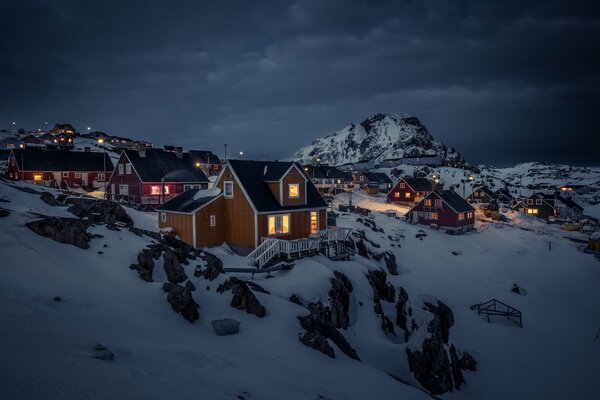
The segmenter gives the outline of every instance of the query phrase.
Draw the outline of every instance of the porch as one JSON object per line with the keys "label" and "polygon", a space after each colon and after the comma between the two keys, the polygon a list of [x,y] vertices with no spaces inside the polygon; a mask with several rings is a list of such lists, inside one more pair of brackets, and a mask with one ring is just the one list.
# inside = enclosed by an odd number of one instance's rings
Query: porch
{"label": "porch", "polygon": [[348,258],[354,252],[346,245],[346,241],[351,231],[351,228],[339,228],[328,228],[306,238],[291,240],[284,240],[276,238],[262,238],[261,244],[248,255],[247,258],[249,265],[260,269],[265,267],[279,259],[292,260],[314,255],[321,253],[331,259],[336,260]]}

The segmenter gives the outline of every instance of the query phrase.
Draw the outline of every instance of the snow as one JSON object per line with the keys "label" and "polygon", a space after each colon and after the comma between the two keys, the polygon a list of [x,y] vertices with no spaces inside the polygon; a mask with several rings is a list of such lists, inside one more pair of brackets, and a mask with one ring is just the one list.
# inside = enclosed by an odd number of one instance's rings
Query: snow
{"label": "snow", "polygon": [[193,199],[196,200],[201,198],[210,197],[214,197],[218,196],[221,192],[221,189],[217,187],[213,188],[212,188],[201,190],[200,190],[194,195]]}
{"label": "snow", "polygon": [[[100,225],[89,230],[104,237],[93,239],[86,251],[38,236],[23,225],[41,215],[71,216],[65,208],[47,206],[39,198],[0,181],[0,197],[10,201],[0,205],[13,212],[0,220],[0,249],[3,259],[0,275],[0,334],[3,343],[0,361],[0,387],[5,398],[69,399],[74,398],[135,398],[162,399],[167,397],[229,399],[239,396],[249,399],[365,399],[369,398],[426,399],[430,396],[389,376],[394,375],[411,384],[418,385],[407,368],[405,343],[384,335],[373,309],[372,292],[364,273],[381,265],[356,255],[351,261],[334,262],[321,256],[301,259],[291,271],[255,276],[253,280],[272,294],[255,293],[268,312],[263,320],[230,307],[231,294],[217,294],[215,288],[228,277],[220,275],[213,283],[193,276],[196,261],[184,267],[197,289],[192,295],[200,305],[200,320],[191,325],[172,311],[161,288],[162,259],[155,265],[155,283],[145,283],[128,267],[151,239],[125,230],[111,231]],[[478,222],[476,232],[461,236],[451,236],[374,212],[373,219],[385,232],[374,232],[358,222],[353,214],[340,214],[338,225],[364,230],[368,239],[397,254],[401,275],[388,277],[388,281],[407,290],[417,314],[422,301],[434,297],[450,305],[456,322],[449,339],[460,349],[472,353],[479,363],[478,372],[466,372],[467,385],[460,390],[440,397],[449,399],[594,398],[600,346],[592,341],[600,320],[600,262],[582,250],[585,245],[569,241],[558,232],[538,231],[536,221],[512,220],[513,225]],[[302,330],[296,318],[308,310],[287,300],[292,293],[307,301],[326,298],[333,271],[346,273],[353,285],[350,310],[351,326],[342,332],[361,357],[362,362],[351,360],[336,348],[336,360],[303,346],[297,339]],[[485,321],[468,307],[495,297],[522,311],[524,327]],[[242,322],[238,335],[215,336],[210,321],[230,317]],[[229,267],[246,266],[245,259],[230,252],[226,246],[209,249]],[[90,359],[91,350],[99,342],[115,353],[114,362]],[[353,203],[386,209],[385,198],[354,194]],[[140,213],[127,208],[136,225],[156,225],[156,213]],[[524,296],[509,292],[514,283],[528,291]],[[393,315],[393,304],[384,304],[384,311]],[[415,235],[421,229],[428,235],[420,241]],[[523,223],[530,223],[533,230],[521,229]],[[399,243],[387,240],[387,236],[398,237]],[[58,295],[63,301],[52,301]]]}

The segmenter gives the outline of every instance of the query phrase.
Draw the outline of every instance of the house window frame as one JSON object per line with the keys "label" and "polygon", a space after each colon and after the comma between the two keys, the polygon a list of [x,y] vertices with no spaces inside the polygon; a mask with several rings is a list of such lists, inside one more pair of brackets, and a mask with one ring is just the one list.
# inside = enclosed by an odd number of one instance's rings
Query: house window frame
{"label": "house window frame", "polygon": [[[129,196],[129,185],[127,184],[119,184],[119,195],[125,195]],[[124,191],[123,188],[126,188]],[[127,193],[124,193],[125,192]]]}
{"label": "house window frame", "polygon": [[[300,198],[300,184],[298,183],[292,183],[288,184],[288,198],[291,199],[296,199]],[[296,191],[297,194],[293,196],[291,192],[292,192],[292,187],[296,187],[297,188]]]}
{"label": "house window frame", "polygon": [[430,199],[425,199],[424,202],[424,206],[427,207],[431,207],[432,205],[432,200]]}
{"label": "house window frame", "polygon": [[81,179],[82,177],[82,176],[81,172],[76,172],[75,171],[74,176],[77,179]]}
{"label": "house window frame", "polygon": [[535,204],[536,205],[542,205],[542,200],[540,199],[536,199]]}
{"label": "house window frame", "polygon": [[[223,184],[223,188],[224,198],[230,199],[234,197],[234,188],[233,181],[224,181]],[[228,195],[227,191],[227,188],[229,184],[231,191]]]}
{"label": "house window frame", "polygon": [[163,211],[162,213],[161,211],[161,222],[167,222],[167,213]]}
{"label": "house window frame", "polygon": [[466,213],[458,213],[458,221],[462,221],[461,222],[465,220],[466,218]]}
{"label": "house window frame", "polygon": [[443,206],[442,200],[440,199],[435,199],[434,202],[434,206],[437,208],[442,208]]}
{"label": "house window frame", "polygon": [[106,178],[106,177],[105,173],[98,173],[97,175],[97,179],[95,179],[99,182],[104,182]]}
{"label": "house window frame", "polygon": [[118,174],[120,175],[124,175],[124,168],[123,164],[119,164],[118,167]]}
{"label": "house window frame", "polygon": [[68,178],[69,176],[69,172],[67,172],[63,171],[61,175],[62,178]]}
{"label": "house window frame", "polygon": [[210,215],[209,218],[209,223],[210,227],[216,227],[216,215]]}
{"label": "house window frame", "polygon": [[[276,236],[289,235],[291,232],[290,225],[291,227],[291,216],[290,212],[285,214],[271,214],[267,216],[267,230],[268,236]],[[287,231],[284,231],[284,217],[287,217]],[[272,217],[274,222],[274,231],[275,232],[271,233],[271,221]],[[277,231],[278,225],[277,220],[281,220],[280,224],[281,230],[280,232]]]}
{"label": "house window frame", "polygon": [[[317,210],[311,210],[310,213],[310,233],[313,234],[317,234],[319,231],[319,211]],[[313,231],[313,213],[315,216],[315,228]]]}
{"label": "house window frame", "polygon": [[428,219],[431,220],[438,220],[439,218],[439,214],[436,212],[430,212],[428,216]]}
{"label": "house window frame", "polygon": [[527,198],[527,204],[529,205],[533,205],[533,199],[529,198],[528,200]]}
{"label": "house window frame", "polygon": [[128,163],[126,164],[125,165],[125,173],[128,175],[132,173],[132,164]]}
{"label": "house window frame", "polygon": [[399,188],[404,189],[405,187],[405,183],[401,182],[400,184],[399,182]]}

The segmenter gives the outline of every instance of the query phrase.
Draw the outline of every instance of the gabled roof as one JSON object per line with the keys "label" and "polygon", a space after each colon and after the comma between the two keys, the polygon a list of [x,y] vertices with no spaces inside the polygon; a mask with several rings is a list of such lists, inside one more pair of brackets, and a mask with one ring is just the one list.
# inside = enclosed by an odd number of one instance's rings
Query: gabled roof
{"label": "gabled roof", "polygon": [[389,178],[387,174],[379,172],[363,172],[362,175],[364,175],[370,182],[387,183],[393,183],[391,179]]}
{"label": "gabled roof", "polygon": [[508,189],[506,188],[501,188],[496,191],[497,198],[504,198],[508,200],[513,200],[514,198],[510,193]]}
{"label": "gabled roof", "polygon": [[210,151],[200,150],[189,150],[188,152],[194,161],[195,162],[200,162],[206,164],[221,164],[221,160],[214,154]]}
{"label": "gabled roof", "polygon": [[194,161],[188,153],[183,153],[180,159],[175,153],[164,151],[160,149],[145,149],[145,157],[141,157],[137,150],[124,150],[123,152],[131,162],[140,178],[144,182],[160,182],[164,177],[167,182],[208,183],[209,180],[199,167],[195,167]]}
{"label": "gabled roof", "polygon": [[58,123],[57,123],[53,126],[58,129],[63,129],[68,130],[66,129],[74,130],[74,128],[71,124],[67,123],[62,124]]}
{"label": "gabled roof", "polygon": [[160,211],[169,211],[181,213],[192,213],[213,200],[223,195],[222,194],[219,188],[213,188],[211,189],[190,189],[173,198],[157,208]]}
{"label": "gabled roof", "polygon": [[497,195],[491,189],[486,186],[481,186],[476,188],[475,189],[474,187],[473,192],[477,191],[481,191],[485,193],[488,196],[493,199],[497,199]]}
{"label": "gabled roof", "polygon": [[12,151],[16,159],[19,170],[24,171],[79,171],[83,172],[94,171],[104,171],[111,172],[114,168],[113,164],[108,154],[97,152],[89,152],[54,150],[12,149]]}
{"label": "gabled roof", "polygon": [[583,207],[582,207],[572,200],[572,199],[560,196],[556,196],[557,199],[563,203],[568,207],[572,209],[577,209],[581,211],[583,211]]}
{"label": "gabled roof", "polygon": [[421,177],[407,177],[409,176],[401,178],[413,191],[420,192],[427,192],[432,191],[432,182],[428,179]]}
{"label": "gabled roof", "polygon": [[447,204],[456,212],[465,212],[474,211],[474,209],[468,202],[455,192],[450,190],[444,190],[442,191],[435,191],[434,193]]}
{"label": "gabled roof", "polygon": [[[319,208],[326,208],[327,204],[313,184],[298,164],[291,162],[267,161],[235,160],[228,160],[227,163],[237,177],[239,183],[248,195],[250,201],[254,206],[258,212],[268,212],[291,211],[296,209]],[[282,206],[273,194],[268,186],[267,182],[278,181],[294,164],[306,180],[307,200],[306,204],[295,206]]]}
{"label": "gabled roof", "polygon": [[345,179],[347,180],[351,178],[348,173],[343,172],[337,168],[333,166],[323,165],[305,165],[303,168],[307,175],[312,178],[323,179]]}

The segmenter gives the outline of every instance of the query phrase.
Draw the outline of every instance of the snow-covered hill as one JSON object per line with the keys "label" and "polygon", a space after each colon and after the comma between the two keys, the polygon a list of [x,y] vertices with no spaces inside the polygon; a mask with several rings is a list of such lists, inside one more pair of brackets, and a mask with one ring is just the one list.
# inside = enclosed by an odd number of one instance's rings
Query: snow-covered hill
{"label": "snow-covered hill", "polygon": [[454,149],[434,139],[425,127],[417,118],[403,114],[383,114],[379,113],[367,118],[359,124],[350,123],[341,130],[314,141],[309,145],[294,153],[289,159],[298,161],[302,163],[313,163],[318,157],[321,163],[337,165],[364,160],[381,160],[389,158],[399,158],[404,156],[441,155],[443,159],[459,162],[464,162],[463,157]]}
{"label": "snow-covered hill", "polygon": [[[157,241],[121,227],[118,231],[101,224],[87,228],[92,237],[87,250],[39,236],[24,225],[45,215],[74,218],[65,206],[52,206],[42,201],[40,195],[17,189],[58,192],[21,183],[0,182],[0,207],[10,214],[0,218],[0,338],[0,394],[9,399],[135,398],[162,399],[169,397],[219,399],[429,399],[408,366],[407,350],[418,351],[431,331],[431,313],[425,310],[427,303],[444,302],[453,311],[453,325],[449,331],[449,342],[472,355],[478,363],[477,371],[462,371],[466,384],[456,391],[439,396],[450,399],[593,398],[600,346],[592,340],[599,323],[600,262],[581,250],[581,245],[564,238],[561,231],[523,230],[516,226],[480,223],[476,232],[458,237],[412,225],[378,213],[367,219],[344,213],[338,220],[338,226],[351,227],[364,244],[369,255],[336,262],[321,256],[301,259],[291,271],[256,276],[251,280],[269,293],[253,291],[267,313],[263,319],[232,307],[230,292],[220,293],[215,289],[233,276],[251,281],[249,274],[220,274],[212,281],[194,274],[200,258],[182,267],[196,289],[190,293],[199,306],[199,319],[191,324],[172,311],[162,287],[166,279],[162,258],[157,259],[152,282],[144,282],[129,266],[137,262],[138,252]],[[297,317],[310,314],[306,303],[331,300],[332,281],[341,273],[349,280],[347,327],[338,329],[360,357],[360,362],[348,357],[330,340],[336,359],[303,345],[298,338],[304,331]],[[504,322],[488,323],[468,307],[491,298],[502,300],[523,312],[523,328]],[[234,318],[242,322],[238,335],[216,336],[211,327],[212,319]],[[410,333],[407,341],[397,322],[400,287],[406,292]],[[220,258],[227,267],[245,267],[245,260],[223,246],[207,250]],[[387,271],[382,294],[375,292],[367,276],[372,271]],[[128,209],[136,225],[151,228],[155,213],[135,213]],[[92,358],[98,342],[114,353],[114,360],[106,361]],[[395,255],[398,275],[392,275],[385,259],[377,260],[374,255],[384,252]],[[368,198],[385,209],[384,196]],[[513,283],[526,290],[526,294],[511,293]],[[396,333],[383,332],[387,317]],[[302,305],[289,300],[294,293]],[[398,303],[389,301],[391,291]]]}

